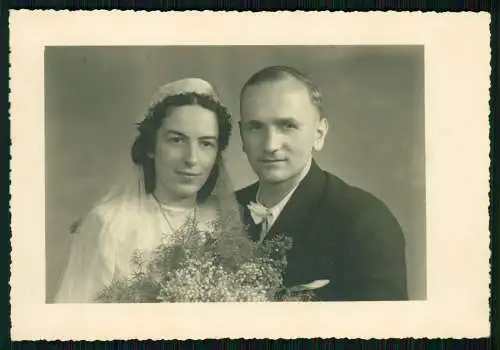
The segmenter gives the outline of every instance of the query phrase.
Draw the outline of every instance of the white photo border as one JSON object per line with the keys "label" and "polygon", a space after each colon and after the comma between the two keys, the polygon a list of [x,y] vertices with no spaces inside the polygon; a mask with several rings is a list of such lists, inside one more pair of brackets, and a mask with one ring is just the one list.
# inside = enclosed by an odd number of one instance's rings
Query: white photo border
{"label": "white photo border", "polygon": [[[202,339],[209,338],[407,338],[475,338],[489,336],[490,255],[489,242],[489,152],[490,18],[489,13],[331,12],[222,12],[44,11],[10,11],[10,104],[12,147],[11,200],[12,222],[11,306],[12,340]],[[369,45],[425,45],[425,90],[427,234],[427,301],[393,302],[154,304],[70,305],[45,303],[45,241],[44,98],[44,50],[45,46],[176,45]]]}

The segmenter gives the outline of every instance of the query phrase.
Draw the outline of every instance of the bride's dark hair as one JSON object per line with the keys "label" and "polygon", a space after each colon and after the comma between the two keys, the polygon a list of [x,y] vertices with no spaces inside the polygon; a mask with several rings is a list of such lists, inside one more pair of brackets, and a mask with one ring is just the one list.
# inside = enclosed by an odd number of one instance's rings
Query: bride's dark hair
{"label": "bride's dark hair", "polygon": [[173,108],[189,105],[197,105],[214,112],[217,117],[219,133],[218,142],[218,151],[216,160],[212,169],[205,183],[198,192],[197,199],[202,201],[209,197],[213,191],[219,175],[219,162],[221,158],[221,152],[227,148],[232,127],[230,114],[226,107],[221,104],[210,96],[196,93],[185,93],[167,97],[151,108],[143,121],[138,124],[139,133],[132,147],[131,152],[132,159],[135,164],[142,166],[144,174],[145,189],[146,193],[153,193],[156,185],[155,170],[154,160],[149,155],[155,152],[157,130],[161,127],[164,118],[168,117]]}

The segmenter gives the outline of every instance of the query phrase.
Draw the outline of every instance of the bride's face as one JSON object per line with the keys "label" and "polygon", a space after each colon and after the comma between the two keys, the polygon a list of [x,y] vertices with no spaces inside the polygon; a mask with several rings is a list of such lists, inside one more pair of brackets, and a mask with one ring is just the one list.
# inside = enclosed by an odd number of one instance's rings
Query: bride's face
{"label": "bride's face", "polygon": [[214,112],[197,105],[186,105],[169,110],[156,134],[156,143],[154,157],[156,180],[156,189],[173,199],[180,199],[195,196],[206,181],[214,165],[218,151],[218,126],[217,117]]}

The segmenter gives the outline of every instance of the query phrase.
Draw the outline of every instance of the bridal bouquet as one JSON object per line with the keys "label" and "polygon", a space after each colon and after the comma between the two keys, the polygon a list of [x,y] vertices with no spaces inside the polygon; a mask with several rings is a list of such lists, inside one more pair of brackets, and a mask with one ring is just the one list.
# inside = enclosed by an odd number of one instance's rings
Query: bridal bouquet
{"label": "bridal bouquet", "polygon": [[260,244],[253,242],[243,230],[236,227],[229,227],[223,219],[213,222],[212,229],[205,231],[200,230],[195,222],[188,223],[179,229],[173,237],[151,252],[136,251],[132,258],[132,262],[135,267],[135,273],[131,277],[113,281],[111,285],[102,291],[97,298],[97,302],[121,302],[125,303],[154,302],[245,302],[268,301],[306,301],[313,297],[309,291],[298,287],[288,288],[283,284],[283,274],[287,266],[286,255],[292,245],[291,239],[283,235],[278,235]]}

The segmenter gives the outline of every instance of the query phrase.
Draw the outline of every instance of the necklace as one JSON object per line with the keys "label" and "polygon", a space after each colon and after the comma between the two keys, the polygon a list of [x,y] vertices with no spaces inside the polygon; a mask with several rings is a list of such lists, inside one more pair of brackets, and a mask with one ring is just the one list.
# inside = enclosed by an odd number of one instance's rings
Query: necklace
{"label": "necklace", "polygon": [[[172,233],[176,232],[176,230],[169,219],[167,214],[164,211],[164,207],[163,209],[162,205],[155,195],[152,195],[158,205],[161,214],[165,221],[168,225]],[[192,210],[192,212],[190,216],[186,219],[186,223],[187,222],[191,219],[195,220],[197,216],[197,205],[195,205]]]}

